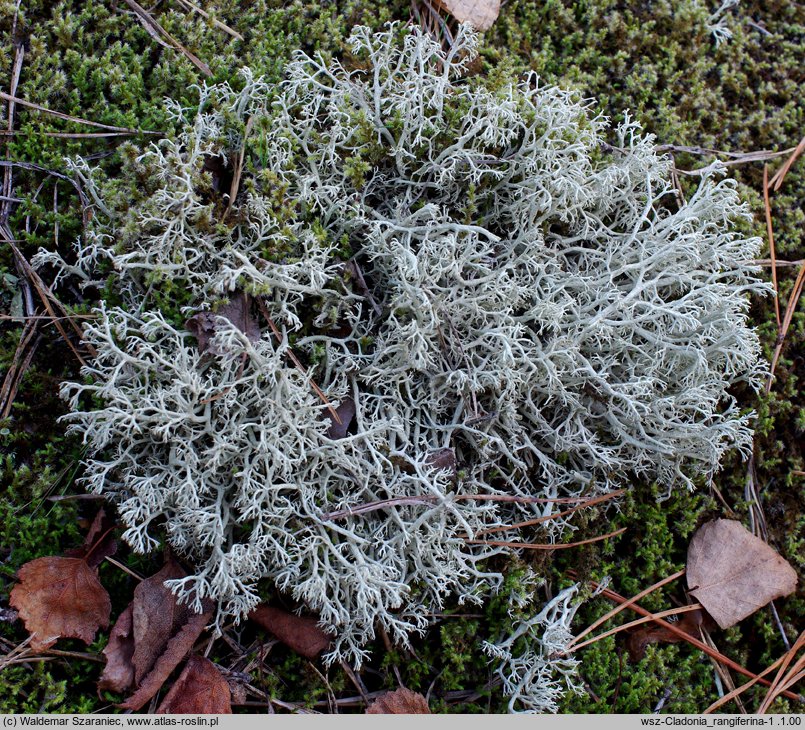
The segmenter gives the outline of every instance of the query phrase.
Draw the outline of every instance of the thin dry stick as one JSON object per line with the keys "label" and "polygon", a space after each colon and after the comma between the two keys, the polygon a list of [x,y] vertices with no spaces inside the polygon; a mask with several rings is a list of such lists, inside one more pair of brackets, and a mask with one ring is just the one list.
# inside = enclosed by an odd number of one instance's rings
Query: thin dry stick
{"label": "thin dry stick", "polygon": [[768,164],[764,164],[763,175],[763,185],[764,203],[767,232],[769,243],[771,262],[771,272],[772,280],[775,296],[774,300],[776,320],[779,334],[781,326],[781,319],[779,301],[779,290],[777,280],[777,275],[775,261],[776,257],[769,195],[768,182]]}
{"label": "thin dry stick", "polygon": [[667,584],[681,577],[685,574],[685,569],[683,569],[661,580],[637,594],[632,598],[625,601],[594,622],[571,641],[567,648],[569,649],[575,645],[579,640],[593,631],[597,628],[605,623],[621,612],[646,596]]}
{"label": "thin dry stick", "polygon": [[[147,11],[134,0],[124,0],[129,7],[133,10],[139,21],[150,35],[163,45],[168,45],[174,49],[179,51],[183,54],[206,76],[212,76],[212,72],[206,64],[191,52],[162,27]],[[161,39],[165,39],[166,43]]]}
{"label": "thin dry stick", "polygon": [[[718,677],[729,692],[735,689],[735,684],[728,669],[711,657],[708,657]],[[714,650],[719,650],[708,631],[701,625],[698,627],[700,636],[704,642]],[[736,704],[743,715],[748,713],[741,699],[736,697]]]}
{"label": "thin dry stick", "polygon": [[755,677],[748,682],[725,695],[704,710],[702,714],[710,714],[757,683],[763,677],[772,671],[785,661],[790,662],[790,656],[797,651],[799,642],[805,641],[805,632],[803,632],[798,639],[794,646],[787,652]]}
{"label": "thin dry stick", "polygon": [[776,367],[778,363],[788,330],[790,326],[793,315],[805,282],[805,264],[800,269],[787,303],[786,309],[771,362],[769,375],[765,389],[766,394],[770,392]]}
{"label": "thin dry stick", "polygon": [[[320,388],[313,380],[308,378],[307,371],[290,348],[288,346],[286,353],[298,370],[302,373],[318,396],[329,410],[330,414],[337,423],[341,426],[342,422],[340,417],[329,401],[324,393]],[[257,296],[256,300],[261,313],[269,325],[277,341],[281,344],[283,340],[281,333],[273,321],[267,308],[261,298]]]}
{"label": "thin dry stick", "polygon": [[769,184],[773,186],[775,191],[779,190],[788,172],[795,161],[805,150],[805,137],[803,137],[787,161],[783,165],[779,171],[774,175]]}
{"label": "thin dry stick", "polygon": [[31,362],[40,338],[36,322],[26,322],[15,352],[13,359],[6,373],[0,393],[0,418],[7,418],[10,414],[20,383]]}
{"label": "thin dry stick", "polygon": [[[15,57],[12,71],[10,87],[10,96],[13,98],[16,93],[19,81],[24,55],[24,45],[19,42],[15,42]],[[4,171],[3,188],[2,187],[3,195],[7,198],[11,198],[13,190],[13,168],[6,168]],[[13,131],[15,118],[15,103],[12,99],[8,99],[7,131]],[[12,200],[5,200],[0,217],[4,224],[7,222],[11,211]],[[16,28],[17,17],[15,14],[14,25]],[[9,149],[8,142],[7,141],[6,151],[8,155]],[[19,9],[19,1],[17,4],[17,12]]]}
{"label": "thin dry stick", "polygon": [[241,148],[238,155],[238,158],[235,164],[234,172],[229,194],[229,202],[221,220],[226,220],[233,206],[239,190],[246,150],[246,143],[252,128],[255,117],[250,116],[246,124]]}
{"label": "thin dry stick", "polygon": [[626,492],[625,488],[613,492],[588,499],[566,510],[553,514],[514,524],[485,529],[476,533],[476,536],[517,529],[530,526],[541,524],[548,521],[566,516],[586,507],[590,507],[620,496]]}
{"label": "thin dry stick", "polygon": [[700,610],[702,607],[700,603],[696,603],[677,608],[671,609],[640,618],[614,628],[585,641],[568,647],[563,652],[557,652],[557,655],[565,655],[576,651],[610,636],[648,622],[655,622],[659,623],[658,619],[663,619],[669,616]]}
{"label": "thin dry stick", "polygon": [[213,18],[205,11],[187,0],[179,0],[180,4],[187,9],[199,14],[207,20],[212,22],[217,27],[238,40],[243,41],[244,37],[239,33],[217,19]]}
{"label": "thin dry stick", "polygon": [[144,134],[148,135],[163,134],[159,132],[135,129],[105,124],[84,119],[46,108],[42,106],[11,95],[4,92],[0,92],[0,98],[18,105],[27,107],[56,117],[64,120],[128,135],[139,135]]}
{"label": "thin dry stick", "polygon": [[580,541],[571,543],[563,543],[559,544],[547,543],[543,544],[539,543],[523,543],[503,541],[465,540],[466,544],[476,544],[505,547],[540,550],[551,550],[572,548],[604,540],[621,534],[627,530],[626,526],[610,533]]}
{"label": "thin dry stick", "polygon": [[[766,686],[770,686],[771,682],[761,678],[736,662],[710,647],[700,640],[678,628],[672,623],[657,621],[665,628],[683,639],[716,660],[745,676],[753,678]],[[627,599],[611,589],[604,588],[601,592],[604,596],[619,603],[625,602]],[[651,612],[634,603],[629,608],[642,616],[652,616]],[[799,695],[786,691],[784,696],[797,701],[803,701]],[[593,581],[588,581],[593,588],[600,588],[600,584]],[[573,576],[573,571],[568,571],[569,575]]]}

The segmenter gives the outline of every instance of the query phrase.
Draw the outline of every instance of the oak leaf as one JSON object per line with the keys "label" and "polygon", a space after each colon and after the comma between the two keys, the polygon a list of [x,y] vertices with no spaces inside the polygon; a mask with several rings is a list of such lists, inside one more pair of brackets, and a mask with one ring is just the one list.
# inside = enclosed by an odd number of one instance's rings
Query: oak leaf
{"label": "oak leaf", "polygon": [[367,707],[366,714],[431,714],[427,701],[424,696],[404,687],[397,690],[388,692],[380,697]]}
{"label": "oak leaf", "polygon": [[191,654],[184,668],[156,711],[157,714],[232,714],[230,686],[212,661],[203,657]]}
{"label": "oak leaf", "polygon": [[271,633],[279,640],[300,655],[310,659],[316,658],[329,646],[331,639],[318,625],[318,621],[311,617],[302,617],[277,608],[261,604],[249,614],[249,618]]}
{"label": "oak leaf", "polygon": [[96,571],[83,558],[51,556],[39,558],[24,564],[18,572],[19,582],[11,592],[9,604],[17,610],[31,636],[30,646],[35,653],[51,647],[59,638],[77,638],[88,644],[92,642],[98,629],[108,627],[111,610],[111,602],[107,592],[100,583]]}
{"label": "oak leaf", "polygon": [[462,23],[469,23],[475,29],[479,31],[486,31],[493,25],[499,14],[501,4],[500,0],[437,0],[437,4]]}
{"label": "oak leaf", "polygon": [[692,595],[699,601],[722,629],[732,626],[753,613],[774,599],[791,593],[796,589],[797,575],[791,565],[763,541],[752,534],[738,521],[718,519],[703,525],[692,538],[688,551],[687,566],[687,583]]}

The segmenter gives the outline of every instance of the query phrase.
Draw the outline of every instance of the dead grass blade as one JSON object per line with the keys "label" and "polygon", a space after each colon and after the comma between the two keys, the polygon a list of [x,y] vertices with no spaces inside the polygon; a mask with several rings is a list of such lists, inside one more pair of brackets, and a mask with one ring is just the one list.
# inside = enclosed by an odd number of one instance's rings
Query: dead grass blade
{"label": "dead grass blade", "polygon": [[217,19],[213,18],[205,11],[188,0],[179,0],[179,3],[187,10],[198,13],[207,20],[212,22],[212,24],[236,39],[243,42],[244,37],[239,33]]}
{"label": "dead grass blade", "polygon": [[246,124],[241,147],[234,168],[232,182],[230,188],[228,205],[221,219],[225,221],[231,211],[238,193],[239,188],[242,175],[246,149],[246,143],[252,128],[254,121],[254,116],[250,116]]}
{"label": "dead grass blade", "polygon": [[568,645],[565,651],[558,653],[562,655],[567,655],[610,636],[640,625],[650,622],[658,623],[661,620],[667,617],[702,609],[701,604],[696,603],[677,608],[671,609],[640,618],[614,628],[580,643]]}
{"label": "dead grass blade", "polygon": [[[805,137],[803,137],[789,158],[778,171],[769,182],[768,185],[772,186],[775,191],[779,190],[789,170],[796,160],[805,150]],[[785,152],[789,152],[792,150],[788,150]]]}
{"label": "dead grass blade", "polygon": [[686,572],[684,568],[679,571],[659,581],[635,595],[635,596],[621,603],[577,635],[569,644],[567,648],[569,650],[581,639],[611,619],[624,610],[643,598],[667,584],[683,576]]}
{"label": "dead grass blade", "polygon": [[162,45],[172,48],[184,54],[188,59],[194,65],[207,77],[212,76],[212,72],[206,64],[191,52],[162,27],[147,11],[134,0],[124,0],[127,5],[132,9],[141,24],[149,34]]}
{"label": "dead grass blade", "polygon": [[779,301],[779,290],[777,281],[776,262],[776,258],[769,193],[768,178],[768,165],[764,163],[763,178],[763,188],[765,215],[770,252],[772,281],[775,295],[774,303],[778,334],[781,328],[781,321]]}
{"label": "dead grass blade", "polygon": [[523,543],[504,541],[464,540],[468,544],[474,544],[525,549],[542,550],[548,550],[567,549],[577,547],[611,538],[621,534],[627,530],[626,526],[607,534],[571,543],[563,543],[559,544],[547,543]]}
{"label": "dead grass blade", "polygon": [[100,123],[84,119],[53,110],[11,95],[4,92],[0,92],[0,98],[14,104],[27,107],[50,115],[68,121],[107,130],[118,133],[130,135],[143,135],[162,134],[161,132],[133,129]]}
{"label": "dead grass blade", "polygon": [[491,528],[476,533],[476,536],[506,531],[541,524],[545,522],[567,516],[583,508],[590,507],[620,496],[626,492],[625,488],[610,493],[587,499],[576,505],[566,510],[557,513],[510,525]]}
{"label": "dead grass blade", "polygon": [[[771,686],[771,682],[755,674],[728,657],[713,649],[700,640],[678,628],[673,624],[661,620],[657,622],[669,631],[679,636],[684,640],[731,669],[745,676],[755,680],[766,686]],[[600,593],[605,597],[618,603],[623,603],[628,600],[611,589],[603,588]],[[633,611],[643,616],[652,617],[652,613],[635,603],[628,607]],[[782,694],[790,699],[801,702],[802,698],[798,695],[786,690]],[[588,581],[593,588],[602,588],[596,581]],[[574,571],[568,571],[568,575],[575,577]]]}
{"label": "dead grass blade", "polygon": [[[313,380],[309,378],[306,370],[289,346],[286,351],[289,358],[298,370],[310,382],[311,387],[327,408],[335,422],[341,425],[342,421],[340,417],[319,386]],[[261,313],[269,325],[278,343],[282,343],[283,338],[281,333],[274,323],[266,306],[260,297],[255,297]]]}

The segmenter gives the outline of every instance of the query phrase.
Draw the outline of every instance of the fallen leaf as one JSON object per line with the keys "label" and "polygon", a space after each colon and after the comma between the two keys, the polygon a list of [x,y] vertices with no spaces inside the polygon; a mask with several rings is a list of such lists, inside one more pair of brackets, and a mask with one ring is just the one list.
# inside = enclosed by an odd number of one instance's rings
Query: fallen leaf
{"label": "fallen leaf", "polygon": [[450,448],[445,448],[429,452],[425,460],[425,463],[439,469],[446,469],[450,471],[452,477],[455,479],[456,475],[456,457],[454,449]]}
{"label": "fallen leaf", "polygon": [[231,295],[228,302],[220,307],[216,312],[206,311],[199,312],[187,319],[185,323],[185,328],[196,337],[200,354],[208,351],[214,355],[226,354],[210,342],[220,326],[219,317],[225,318],[246,335],[253,342],[258,341],[261,336],[259,325],[251,313],[251,298],[243,292],[239,291]]}
{"label": "fallen leaf", "polygon": [[797,576],[790,564],[764,542],[752,534],[738,521],[718,519],[703,525],[692,538],[688,551],[687,568],[687,583],[692,595],[701,603],[722,629],[732,626],[753,613],[774,599],[792,593],[796,588]]}
{"label": "fallen leaf", "polygon": [[107,645],[102,652],[106,659],[106,664],[98,685],[98,690],[109,690],[120,693],[128,691],[134,684],[135,673],[132,658],[134,650],[134,641],[132,627],[132,605],[130,604],[120,615],[112,629]]}
{"label": "fallen leaf", "polygon": [[[629,633],[625,643],[631,662],[635,664],[644,658],[646,649],[649,644],[660,643],[677,643],[685,640],[681,636],[658,624],[653,623],[635,629]],[[682,615],[679,621],[674,624],[677,628],[689,634],[695,638],[700,638],[700,628],[710,629],[709,624],[714,625],[707,613],[701,610],[695,610]]]}
{"label": "fallen leaf", "polygon": [[157,693],[173,670],[177,667],[191,649],[211,618],[213,611],[212,605],[208,603],[205,607],[205,611],[200,614],[190,613],[187,623],[168,641],[164,651],[157,659],[152,669],[143,679],[136,691],[123,703],[118,707],[135,711],[140,709]]}
{"label": "fallen leaf", "polygon": [[117,550],[117,544],[112,534],[115,523],[114,519],[107,514],[104,508],[100,508],[90,526],[82,546],[68,551],[64,554],[68,557],[75,557],[84,559],[90,567],[95,568],[108,556],[114,555]]}
{"label": "fallen leaf", "polygon": [[60,638],[77,638],[89,644],[93,641],[97,629],[108,627],[111,610],[111,603],[108,593],[99,582],[96,571],[83,558],[54,556],[35,559],[23,565],[18,572],[19,583],[12,590],[9,601],[10,605],[17,610],[31,636],[30,648],[37,653],[51,646]]}
{"label": "fallen leaf", "polygon": [[500,0],[436,0],[437,4],[462,23],[469,23],[475,30],[486,31],[492,26],[498,17],[501,4]]}
{"label": "fallen leaf", "polygon": [[315,618],[298,616],[280,609],[261,604],[249,614],[249,618],[271,633],[279,640],[300,655],[310,659],[318,657],[329,645],[332,638],[323,632]]}
{"label": "fallen leaf", "polygon": [[230,688],[225,678],[209,659],[191,654],[184,668],[156,711],[156,714],[232,714]]}
{"label": "fallen leaf", "polygon": [[397,690],[388,692],[380,697],[367,707],[366,714],[431,714],[428,704],[424,696],[406,688],[401,688]]}
{"label": "fallen leaf", "polygon": [[331,423],[327,431],[328,438],[335,440],[343,438],[347,435],[347,431],[356,412],[355,402],[352,397],[348,396],[343,399],[335,410],[341,421],[340,425],[335,419],[330,417]]}
{"label": "fallen leaf", "polygon": [[135,684],[139,685],[148,672],[153,668],[157,660],[164,652],[170,639],[188,620],[193,613],[186,604],[178,604],[174,595],[164,584],[167,580],[185,577],[185,573],[179,565],[170,559],[158,573],[139,583],[135,589],[132,604],[132,624],[133,652],[132,657]]}

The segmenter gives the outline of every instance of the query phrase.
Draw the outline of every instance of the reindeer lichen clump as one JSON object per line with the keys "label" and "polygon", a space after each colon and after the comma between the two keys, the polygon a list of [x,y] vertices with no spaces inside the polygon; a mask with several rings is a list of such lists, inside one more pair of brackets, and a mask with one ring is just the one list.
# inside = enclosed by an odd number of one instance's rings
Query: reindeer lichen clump
{"label": "reindeer lichen clump", "polygon": [[[315,612],[335,637],[330,659],[362,660],[378,626],[404,644],[449,597],[477,602],[502,583],[488,558],[519,552],[511,543],[560,539],[573,527],[568,516],[548,519],[535,529],[509,526],[559,512],[555,498],[605,495],[636,477],[655,480],[667,489],[691,487],[696,476],[712,474],[725,450],[750,444],[749,415],[741,413],[727,388],[741,380],[756,385],[761,367],[757,337],[747,325],[747,293],[762,289],[750,266],[760,243],[733,231],[733,221],[747,214],[729,180],[704,179],[686,203],[669,183],[669,164],[628,118],[615,129],[616,146],[603,145],[607,122],[574,96],[530,77],[510,82],[465,76],[477,42],[464,28],[448,53],[419,31],[354,29],[350,64],[298,55],[278,92],[245,71],[240,92],[225,84],[202,88],[199,110],[172,109],[181,133],[152,145],[131,163],[146,193],[129,207],[109,202],[84,165],[75,166],[98,203],[97,232],[82,243],[72,271],[92,281],[92,268],[110,261],[119,306],[103,306],[85,334],[99,356],[84,369],[85,382],[66,384],[71,426],[90,445],[85,484],[117,502],[128,542],[138,551],[153,550],[162,536],[198,570],[171,585],[184,600],[216,599],[225,615],[241,617],[257,603],[256,583],[264,578]],[[549,658],[567,639],[574,604],[568,592],[487,651],[504,662],[500,674],[509,692],[531,710],[552,710],[559,688],[546,680],[548,668],[570,675],[574,662]],[[245,295],[262,314],[261,331],[216,314],[213,304]],[[210,341],[201,347],[182,320],[209,309]],[[157,307],[177,291],[184,294],[182,318]],[[512,658],[510,648],[520,637],[531,637],[526,657]]]}

